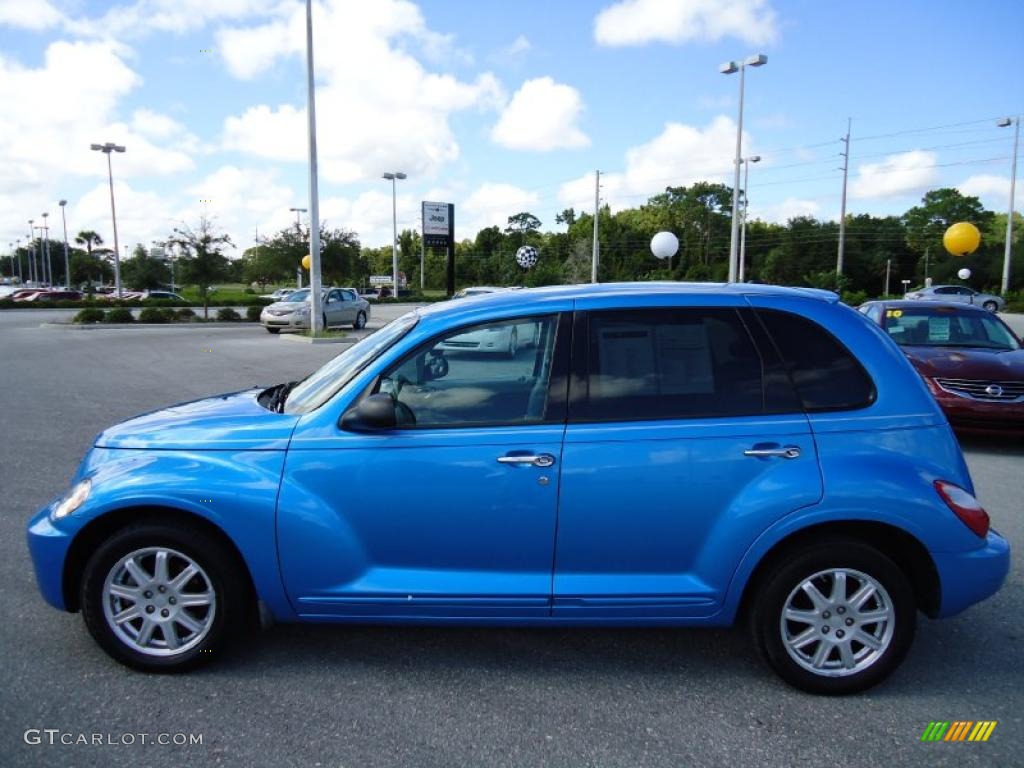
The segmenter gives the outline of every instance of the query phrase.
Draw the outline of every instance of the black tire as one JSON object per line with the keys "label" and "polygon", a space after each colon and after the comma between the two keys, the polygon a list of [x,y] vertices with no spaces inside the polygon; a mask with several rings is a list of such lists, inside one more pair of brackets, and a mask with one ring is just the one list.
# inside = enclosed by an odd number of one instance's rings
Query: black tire
{"label": "black tire", "polygon": [[326,330],[328,329],[327,318],[326,314],[325,312],[322,316],[322,330]]}
{"label": "black tire", "polygon": [[[215,539],[191,526],[174,521],[148,521],[129,526],[117,531],[98,547],[86,565],[81,583],[80,602],[86,627],[103,650],[114,659],[134,669],[152,672],[177,672],[191,669],[216,657],[236,632],[253,626],[254,603],[250,587],[236,555]],[[213,612],[204,635],[197,636],[195,644],[171,655],[153,655],[138,650],[114,632],[105,614],[105,581],[127,555],[149,548],[166,549],[183,555],[201,568],[203,577],[209,582],[215,597],[212,609],[189,609],[189,616],[202,622]],[[157,642],[166,642],[166,635],[158,629],[163,639]],[[201,588],[205,589],[205,582],[200,580]],[[156,619],[159,610],[151,614]]]}
{"label": "black tire", "polygon": [[991,300],[983,303],[983,308],[988,311],[994,314],[998,311],[998,306],[996,302]]}
{"label": "black tire", "polygon": [[[781,678],[794,687],[813,694],[842,695],[860,692],[880,683],[900,665],[912,642],[916,626],[916,605],[912,587],[906,575],[893,561],[874,548],[855,540],[842,538],[822,538],[788,554],[764,575],[751,600],[750,625],[758,651]],[[848,589],[854,589],[858,582],[855,573],[867,577],[883,589],[865,604],[870,608],[888,605],[892,610],[891,634],[879,650],[875,651],[855,639],[857,610],[840,600],[820,612],[823,621],[832,622],[820,628],[807,622],[787,622],[784,630],[798,636],[800,627],[815,632],[801,650],[825,648],[843,636],[854,655],[865,653],[863,669],[847,671],[833,669],[834,676],[812,671],[799,663],[786,648],[783,636],[783,611],[792,594],[796,602],[805,598],[805,593],[797,591],[805,580],[833,569],[847,571]],[[886,636],[886,624],[864,622],[865,634],[877,633]],[[842,664],[837,648],[826,652],[825,664]],[[836,584],[827,576],[818,576],[815,585]],[[831,636],[829,641],[817,639],[818,629]]]}
{"label": "black tire", "polygon": [[277,334],[281,331],[280,330],[279,328],[270,327],[266,327],[266,331],[271,334]]}
{"label": "black tire", "polygon": [[365,312],[361,311],[358,313],[354,323],[353,324],[353,329],[358,330],[365,328],[367,320]]}

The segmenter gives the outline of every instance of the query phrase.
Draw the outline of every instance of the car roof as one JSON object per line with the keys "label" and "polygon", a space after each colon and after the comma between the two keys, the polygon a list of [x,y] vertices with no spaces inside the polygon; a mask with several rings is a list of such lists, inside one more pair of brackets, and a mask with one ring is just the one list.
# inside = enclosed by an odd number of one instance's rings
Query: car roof
{"label": "car roof", "polygon": [[881,305],[888,308],[899,309],[931,309],[938,308],[991,315],[989,311],[976,304],[952,302],[909,300],[873,300],[864,302],[864,305]]}
{"label": "car roof", "polygon": [[505,290],[468,296],[454,303],[440,302],[420,308],[418,312],[425,317],[440,313],[448,313],[464,309],[488,307],[498,310],[506,308],[520,308],[530,303],[531,299],[579,299],[592,297],[657,296],[698,296],[702,295],[771,296],[807,299],[836,304],[840,299],[834,292],[811,288],[798,288],[746,283],[700,283],[665,281],[544,286],[513,291]]}

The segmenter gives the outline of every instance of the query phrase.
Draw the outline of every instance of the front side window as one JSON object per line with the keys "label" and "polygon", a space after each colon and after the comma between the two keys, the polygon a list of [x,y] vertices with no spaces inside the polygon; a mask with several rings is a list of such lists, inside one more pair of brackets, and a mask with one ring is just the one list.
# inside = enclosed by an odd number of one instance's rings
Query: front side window
{"label": "front side window", "polygon": [[703,308],[699,309],[651,309],[591,312],[587,337],[586,394],[574,403],[573,418],[604,420],[664,419],[761,414],[764,410],[764,382],[762,361],[737,311],[730,309]]}
{"label": "front side window", "polygon": [[538,423],[545,421],[548,390],[554,359],[557,315],[492,322],[464,328],[429,341],[382,375],[377,391],[390,394],[395,402],[400,427],[430,428]]}

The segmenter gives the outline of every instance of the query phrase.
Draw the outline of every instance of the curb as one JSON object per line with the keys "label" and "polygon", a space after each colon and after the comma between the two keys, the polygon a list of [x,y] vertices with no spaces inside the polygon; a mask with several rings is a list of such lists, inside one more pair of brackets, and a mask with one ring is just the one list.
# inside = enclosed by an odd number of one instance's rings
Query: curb
{"label": "curb", "polygon": [[254,327],[259,327],[259,323],[242,321],[234,322],[210,322],[188,323],[91,323],[85,324],[69,323],[41,323],[38,328],[74,330],[82,331],[89,330],[120,330],[129,329],[192,328],[196,329]]}
{"label": "curb", "polygon": [[316,344],[352,344],[360,339],[351,336],[343,337],[313,337],[292,333],[279,333],[278,338],[284,340],[301,343]]}

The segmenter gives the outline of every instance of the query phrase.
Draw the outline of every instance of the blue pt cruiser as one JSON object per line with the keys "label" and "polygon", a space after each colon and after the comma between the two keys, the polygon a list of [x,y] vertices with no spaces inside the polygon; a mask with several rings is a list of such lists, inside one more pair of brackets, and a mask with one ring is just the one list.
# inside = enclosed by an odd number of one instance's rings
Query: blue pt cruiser
{"label": "blue pt cruiser", "polygon": [[[891,674],[911,646],[918,609],[930,617],[951,616],[998,591],[1008,571],[1009,549],[976,499],[967,467],[946,419],[903,353],[879,328],[826,292],[747,285],[646,283],[559,287],[486,295],[416,310],[372,334],[302,381],[210,398],[139,416],[100,433],[66,491],[29,521],[28,538],[41,592],[55,608],[82,612],[90,633],[111,656],[133,667],[154,671],[181,670],[217,654],[232,637],[268,621],[643,626],[724,626],[745,620],[763,657],[784,680],[807,691],[838,694],[863,690]],[[483,354],[472,346],[512,334],[520,341],[509,355]]]}

